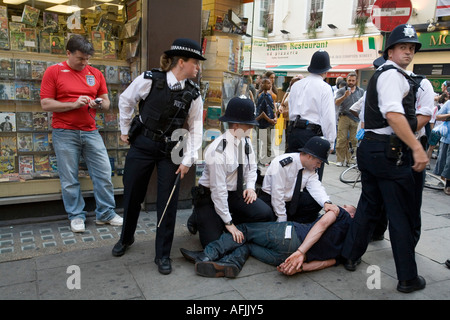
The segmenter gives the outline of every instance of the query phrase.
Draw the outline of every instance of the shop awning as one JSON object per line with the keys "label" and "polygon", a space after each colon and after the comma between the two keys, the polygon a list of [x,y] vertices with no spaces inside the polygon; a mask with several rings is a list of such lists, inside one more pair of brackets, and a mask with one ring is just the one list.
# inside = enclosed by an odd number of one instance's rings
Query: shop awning
{"label": "shop awning", "polygon": [[371,64],[342,64],[340,65],[336,65],[331,68],[327,73],[327,78],[347,77],[348,73],[358,70],[362,69],[366,69],[374,66]]}
{"label": "shop awning", "polygon": [[275,74],[280,75],[294,75],[298,73],[305,72],[307,72],[307,69],[308,65],[266,65],[266,70],[275,72]]}
{"label": "shop awning", "polygon": [[373,66],[372,64],[343,64],[339,65],[333,66],[330,72],[338,71],[339,72],[349,72],[357,70],[369,68]]}

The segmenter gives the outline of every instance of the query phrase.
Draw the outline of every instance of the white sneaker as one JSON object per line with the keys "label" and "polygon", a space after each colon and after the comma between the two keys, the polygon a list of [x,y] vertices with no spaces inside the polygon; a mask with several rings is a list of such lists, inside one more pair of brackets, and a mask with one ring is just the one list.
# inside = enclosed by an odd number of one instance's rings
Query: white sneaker
{"label": "white sneaker", "polygon": [[113,226],[122,226],[123,224],[123,218],[116,214],[111,220],[105,221],[96,220],[96,224],[100,225],[109,224]]}
{"label": "white sneaker", "polygon": [[85,226],[84,221],[80,218],[76,218],[72,220],[71,221],[71,228],[72,232],[84,232],[85,230]]}
{"label": "white sneaker", "polygon": [[343,166],[343,163],[342,162],[338,162],[337,161],[336,166],[341,167]]}

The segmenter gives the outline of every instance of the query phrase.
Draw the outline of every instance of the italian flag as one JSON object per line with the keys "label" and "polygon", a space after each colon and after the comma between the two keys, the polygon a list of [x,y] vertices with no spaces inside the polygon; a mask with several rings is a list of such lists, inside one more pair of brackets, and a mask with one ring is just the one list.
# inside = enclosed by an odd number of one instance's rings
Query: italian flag
{"label": "italian flag", "polygon": [[367,39],[367,43],[365,40],[360,39],[356,40],[357,47],[357,51],[360,52],[364,52],[364,48],[369,49],[376,49],[375,45],[375,41],[374,37],[368,37]]}
{"label": "italian flag", "polygon": [[450,0],[439,0],[437,1],[436,12],[436,17],[449,16],[450,14]]}

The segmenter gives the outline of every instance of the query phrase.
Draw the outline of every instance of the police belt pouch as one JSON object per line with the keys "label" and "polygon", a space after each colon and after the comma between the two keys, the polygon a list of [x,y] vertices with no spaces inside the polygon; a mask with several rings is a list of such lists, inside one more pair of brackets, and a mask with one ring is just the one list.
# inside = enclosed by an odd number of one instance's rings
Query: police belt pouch
{"label": "police belt pouch", "polygon": [[389,141],[386,145],[386,155],[388,159],[393,159],[398,160],[402,155],[403,151],[405,151],[405,144],[395,135],[390,135],[389,137]]}
{"label": "police belt pouch", "polygon": [[139,118],[139,115],[136,115],[133,119],[131,123],[130,128],[128,132],[128,141],[131,143],[135,140],[137,136],[141,133],[143,126]]}
{"label": "police belt pouch", "polygon": [[309,120],[303,119],[302,120],[300,115],[298,115],[294,121],[291,121],[291,126],[294,128],[303,129],[307,129],[312,131],[316,134],[318,135],[322,135],[323,134],[321,128],[321,126],[316,124],[310,123]]}

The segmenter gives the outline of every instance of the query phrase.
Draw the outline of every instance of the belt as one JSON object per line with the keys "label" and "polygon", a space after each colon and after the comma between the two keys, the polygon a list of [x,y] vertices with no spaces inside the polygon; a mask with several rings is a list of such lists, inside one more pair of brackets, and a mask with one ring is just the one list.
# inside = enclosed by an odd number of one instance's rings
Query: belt
{"label": "belt", "polygon": [[155,133],[151,131],[146,128],[144,128],[142,132],[143,135],[154,141],[159,142],[171,142],[170,137],[169,137]]}
{"label": "belt", "polygon": [[390,137],[391,135],[378,134],[371,131],[366,131],[364,134],[364,139],[371,140],[379,141],[384,142],[389,142]]}
{"label": "belt", "polygon": [[314,131],[316,130],[320,130],[321,128],[321,126],[317,124],[309,123],[308,122],[310,121],[306,120],[306,124],[299,124],[299,122],[298,121],[296,125],[296,121],[289,121],[289,126],[291,126],[294,128],[301,128],[310,130]]}

